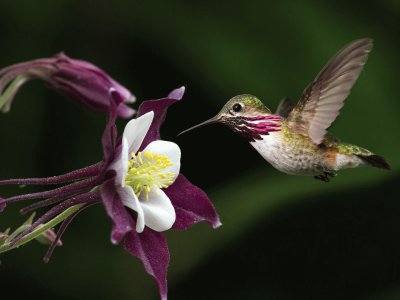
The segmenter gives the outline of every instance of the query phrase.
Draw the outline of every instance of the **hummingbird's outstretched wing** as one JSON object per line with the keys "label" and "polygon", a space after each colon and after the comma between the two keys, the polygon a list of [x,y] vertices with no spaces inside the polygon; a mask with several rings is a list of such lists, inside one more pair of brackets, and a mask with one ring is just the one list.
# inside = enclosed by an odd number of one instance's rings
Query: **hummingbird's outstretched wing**
{"label": "hummingbird's outstretched wing", "polygon": [[368,58],[368,53],[372,50],[373,42],[371,39],[361,39],[352,42],[337,53],[328,63],[317,76],[312,83],[308,85],[298,103],[288,116],[287,123],[292,131],[309,136],[314,143],[320,144],[326,133],[326,129],[330,126],[338,115],[343,105],[345,100],[363,68]]}
{"label": "hummingbird's outstretched wing", "polygon": [[287,97],[284,97],[280,102],[276,111],[276,114],[282,116],[283,118],[287,118],[295,106],[295,103]]}

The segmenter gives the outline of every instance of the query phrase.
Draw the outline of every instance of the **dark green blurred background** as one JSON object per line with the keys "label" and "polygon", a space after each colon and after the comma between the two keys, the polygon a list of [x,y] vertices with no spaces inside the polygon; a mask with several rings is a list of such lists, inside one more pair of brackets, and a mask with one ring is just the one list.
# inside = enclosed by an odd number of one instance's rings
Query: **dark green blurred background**
{"label": "dark green blurred background", "polygon": [[[389,300],[400,299],[400,245],[399,156],[400,0],[368,1],[266,1],[79,1],[0,1],[0,67],[65,51],[69,56],[88,60],[103,68],[117,80],[128,87],[140,100],[164,97],[174,88],[185,85],[187,90],[183,101],[170,109],[162,134],[164,139],[178,142],[183,151],[182,172],[209,194],[218,209],[224,226],[215,231],[202,223],[184,232],[167,232],[171,254],[169,274],[170,299],[348,299]],[[333,54],[350,41],[364,37],[375,38],[375,48],[342,113],[330,131],[344,140],[358,144],[386,157],[394,168],[389,172],[370,168],[344,171],[328,184],[312,179],[281,174],[270,166],[245,142],[225,128],[216,125],[176,139],[178,132],[215,114],[229,97],[242,93],[257,94],[273,111],[282,97],[299,98],[303,90]],[[146,274],[140,262],[109,242],[111,223],[99,205],[80,215],[65,234],[63,247],[57,249],[48,266],[41,261],[47,248],[35,242],[21,249],[2,255],[0,268],[1,300],[8,292],[14,299],[158,299],[156,287],[151,277]],[[35,81],[26,85],[17,96],[10,113],[0,115],[1,157],[0,178],[56,175],[101,160],[100,138],[105,122],[104,115],[82,110],[52,91],[45,89],[42,82]],[[19,205],[12,205],[0,217],[0,230],[21,224],[25,217],[18,215]],[[0,196],[18,194],[19,187],[1,187]],[[123,128],[125,121],[119,121],[119,128]]]}

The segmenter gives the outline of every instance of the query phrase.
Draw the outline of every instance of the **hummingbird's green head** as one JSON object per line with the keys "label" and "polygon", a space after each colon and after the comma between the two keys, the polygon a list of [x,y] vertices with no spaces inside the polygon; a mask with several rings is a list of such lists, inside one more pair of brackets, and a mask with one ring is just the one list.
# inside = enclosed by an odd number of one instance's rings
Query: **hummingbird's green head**
{"label": "hummingbird's green head", "polygon": [[222,119],[234,118],[239,116],[246,117],[257,116],[262,115],[271,114],[271,111],[256,97],[252,95],[248,94],[244,94],[242,95],[238,95],[230,99],[223,107],[216,117],[222,117]]}
{"label": "hummingbird's green head", "polygon": [[261,135],[265,135],[272,131],[277,131],[280,126],[280,122],[274,122],[276,121],[280,121],[280,117],[278,116],[271,115],[271,111],[255,96],[247,94],[239,95],[232,98],[227,102],[216,116],[208,120],[190,128],[180,133],[179,135],[200,127],[214,123],[221,123],[227,126],[234,131],[248,140],[253,141],[257,139],[262,139]]}

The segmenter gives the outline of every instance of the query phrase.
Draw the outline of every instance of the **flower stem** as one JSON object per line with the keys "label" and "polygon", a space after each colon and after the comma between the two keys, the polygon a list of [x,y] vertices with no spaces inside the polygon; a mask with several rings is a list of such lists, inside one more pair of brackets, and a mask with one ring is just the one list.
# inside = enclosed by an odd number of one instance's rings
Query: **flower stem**
{"label": "flower stem", "polygon": [[13,98],[20,87],[27,81],[31,79],[32,78],[28,75],[24,74],[17,76],[7,88],[0,98],[0,110],[3,110],[3,112],[7,112],[10,105],[10,102]]}
{"label": "flower stem", "polygon": [[6,252],[12,250],[21,246],[27,243],[36,238],[44,232],[49,229],[54,227],[72,215],[85,205],[85,202],[80,204],[76,205],[69,208],[64,211],[48,222],[38,227],[33,231],[22,238],[16,243],[12,245],[10,242],[0,246],[0,253]]}

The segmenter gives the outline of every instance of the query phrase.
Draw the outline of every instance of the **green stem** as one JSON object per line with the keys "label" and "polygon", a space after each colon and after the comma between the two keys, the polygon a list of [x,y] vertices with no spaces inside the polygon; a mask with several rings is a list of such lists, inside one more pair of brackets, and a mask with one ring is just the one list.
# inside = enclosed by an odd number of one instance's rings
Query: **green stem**
{"label": "green stem", "polygon": [[10,235],[8,237],[5,244],[7,244],[13,240],[18,235],[23,232],[31,226],[31,224],[25,224],[23,225],[22,225]]}
{"label": "green stem", "polygon": [[0,111],[4,107],[13,95],[20,87],[22,85],[32,77],[26,74],[22,74],[22,75],[17,76],[6,89],[2,96],[1,94],[0,101]]}
{"label": "green stem", "polygon": [[44,232],[49,229],[54,227],[63,221],[77,211],[85,205],[83,204],[78,204],[67,209],[63,212],[48,222],[39,226],[33,231],[25,236],[20,240],[18,242],[11,246],[9,242],[4,244],[0,246],[0,253],[6,252],[12,250],[21,246],[27,243],[41,235]]}

